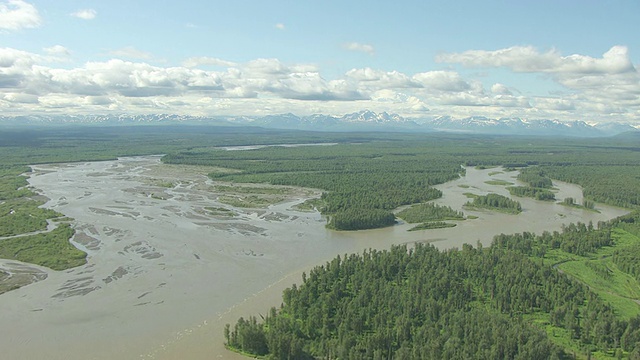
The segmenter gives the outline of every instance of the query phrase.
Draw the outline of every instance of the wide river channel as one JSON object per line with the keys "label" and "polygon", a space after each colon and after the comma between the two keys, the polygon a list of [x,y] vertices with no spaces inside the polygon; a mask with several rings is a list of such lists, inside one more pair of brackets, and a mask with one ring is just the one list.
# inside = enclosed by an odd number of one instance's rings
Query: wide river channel
{"label": "wide river channel", "polygon": [[[158,155],[105,161],[34,166],[29,182],[33,189],[49,199],[45,206],[72,218],[76,233],[73,243],[88,253],[88,264],[61,272],[30,265],[29,269],[47,278],[0,296],[0,348],[4,359],[234,359],[240,356],[224,350],[222,331],[225,323],[235,323],[238,317],[266,313],[271,306],[279,306],[282,289],[300,280],[300,273],[339,255],[372,249],[388,249],[391,245],[424,241],[442,249],[461,247],[464,243],[489,245],[493,236],[502,233],[554,231],[571,222],[597,222],[625,214],[626,210],[597,204],[595,212],[519,197],[524,211],[519,215],[463,210],[467,192],[481,195],[490,192],[508,195],[504,185],[489,185],[486,181],[501,180],[516,183],[517,172],[504,172],[499,169],[479,170],[467,167],[465,177],[439,186],[445,195],[436,202],[478,217],[459,222],[455,228],[408,232],[412,225],[400,224],[386,229],[352,232],[338,232],[325,229],[325,221],[317,211],[297,211],[294,206],[321,193],[313,190],[291,189],[275,204],[256,209],[233,207],[222,201],[224,187],[206,177],[207,169],[162,164]],[[558,199],[572,197],[580,203],[583,194],[578,186],[554,181]],[[16,262],[3,260],[0,266],[16,266]]]}

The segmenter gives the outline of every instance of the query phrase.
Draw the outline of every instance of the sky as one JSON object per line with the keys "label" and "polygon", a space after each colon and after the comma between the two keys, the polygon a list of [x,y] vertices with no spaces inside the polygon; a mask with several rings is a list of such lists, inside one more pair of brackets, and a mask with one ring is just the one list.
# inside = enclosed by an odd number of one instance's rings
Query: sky
{"label": "sky", "polygon": [[566,121],[640,123],[640,0],[619,0],[417,1],[305,0],[281,1],[153,0],[0,0],[0,115],[63,114],[136,114],[163,113],[205,116],[230,115],[254,116],[285,113],[341,115],[366,109],[416,118],[485,116],[491,118],[556,119]]}

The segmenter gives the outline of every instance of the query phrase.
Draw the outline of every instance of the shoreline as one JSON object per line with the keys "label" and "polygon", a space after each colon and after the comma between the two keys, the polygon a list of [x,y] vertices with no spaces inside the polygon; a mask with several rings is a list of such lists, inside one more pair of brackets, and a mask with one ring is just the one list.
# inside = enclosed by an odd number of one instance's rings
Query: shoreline
{"label": "shoreline", "polygon": [[229,308],[216,318],[212,319],[207,319],[176,341],[166,346],[154,349],[148,353],[139,355],[141,359],[148,359],[171,360],[180,358],[197,360],[201,360],[216,358],[238,360],[247,359],[248,357],[226,349],[224,345],[224,338],[223,333],[225,324],[234,325],[240,317],[257,316],[268,313],[272,307],[278,308],[282,302],[282,292],[294,284],[300,285],[302,281],[302,273],[310,270],[319,265],[315,265],[291,272],[280,279]]}

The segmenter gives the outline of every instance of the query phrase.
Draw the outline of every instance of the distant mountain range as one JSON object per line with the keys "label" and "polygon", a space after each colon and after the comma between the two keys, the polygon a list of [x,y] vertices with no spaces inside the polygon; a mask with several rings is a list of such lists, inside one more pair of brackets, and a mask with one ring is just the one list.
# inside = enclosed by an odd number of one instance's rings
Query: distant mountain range
{"label": "distant mountain range", "polygon": [[306,116],[299,116],[292,114],[271,115],[260,117],[234,116],[223,116],[205,117],[163,114],[117,115],[40,115],[9,117],[0,115],[0,125],[18,126],[27,125],[55,125],[72,124],[113,125],[158,125],[179,124],[229,126],[256,126],[275,129],[288,129],[318,131],[384,131],[407,132],[446,132],[517,135],[562,136],[591,137],[610,136],[626,132],[640,132],[640,130],[628,124],[614,123],[606,123],[591,125],[583,121],[566,122],[555,120],[541,119],[531,120],[519,118],[506,118],[494,119],[478,116],[457,119],[449,116],[442,116],[431,118],[405,118],[397,114],[377,113],[366,110],[338,117],[318,114]]}

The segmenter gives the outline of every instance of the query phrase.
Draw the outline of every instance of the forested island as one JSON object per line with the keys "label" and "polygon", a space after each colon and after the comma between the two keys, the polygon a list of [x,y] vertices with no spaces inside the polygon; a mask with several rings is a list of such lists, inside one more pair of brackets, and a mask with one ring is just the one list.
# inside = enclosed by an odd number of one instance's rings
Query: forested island
{"label": "forested island", "polygon": [[424,203],[422,204],[414,205],[397,213],[396,216],[404,220],[409,223],[422,223],[408,230],[409,231],[413,231],[433,229],[452,227],[456,227],[456,223],[446,222],[442,220],[465,220],[464,214],[460,211],[457,211],[448,206],[443,206],[430,203]]}
{"label": "forested island", "polygon": [[473,200],[465,204],[465,207],[470,208],[475,208],[484,209],[495,210],[512,214],[519,214],[522,210],[521,204],[517,201],[512,200],[508,197],[497,194],[490,193],[490,194],[479,196],[473,196]]}
{"label": "forested island", "polygon": [[555,194],[550,190],[552,187],[552,181],[543,170],[537,167],[529,167],[521,170],[518,175],[517,179],[527,184],[527,186],[512,186],[507,188],[512,195],[523,197],[531,197],[540,200],[555,200]]}

